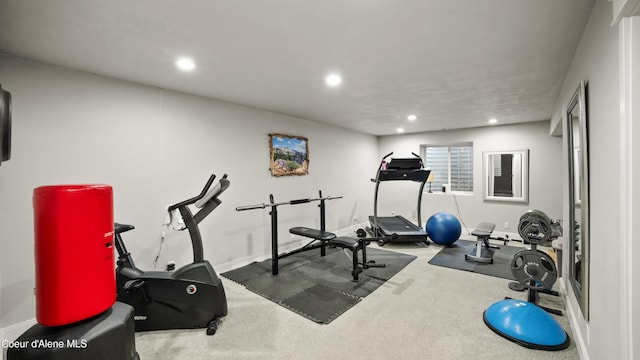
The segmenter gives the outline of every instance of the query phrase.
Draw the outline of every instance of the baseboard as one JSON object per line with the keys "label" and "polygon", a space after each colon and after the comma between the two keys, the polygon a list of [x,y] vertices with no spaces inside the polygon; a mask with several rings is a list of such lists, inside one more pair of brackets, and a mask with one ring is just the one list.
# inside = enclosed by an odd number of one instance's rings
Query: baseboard
{"label": "baseboard", "polygon": [[[571,302],[567,301],[567,297],[565,292],[565,296],[564,300],[566,305],[566,316],[568,317],[571,328],[573,335],[572,341],[576,344],[577,351],[581,360],[590,360],[588,351],[587,350],[585,342],[584,343],[585,335],[590,336],[587,334],[582,334],[578,325],[577,320],[575,308],[572,306]],[[587,327],[587,332],[589,331]]]}

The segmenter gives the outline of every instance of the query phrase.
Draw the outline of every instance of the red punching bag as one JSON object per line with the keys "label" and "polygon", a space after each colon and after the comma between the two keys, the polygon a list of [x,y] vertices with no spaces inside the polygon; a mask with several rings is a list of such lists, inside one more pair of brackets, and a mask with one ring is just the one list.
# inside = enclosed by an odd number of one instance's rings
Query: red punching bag
{"label": "red punching bag", "polygon": [[36,288],[36,318],[39,324],[47,326],[59,326],[87,319],[99,314],[108,309],[114,304],[116,296],[113,243],[114,235],[112,187],[108,185],[57,185],[34,188],[33,196],[34,216]]}

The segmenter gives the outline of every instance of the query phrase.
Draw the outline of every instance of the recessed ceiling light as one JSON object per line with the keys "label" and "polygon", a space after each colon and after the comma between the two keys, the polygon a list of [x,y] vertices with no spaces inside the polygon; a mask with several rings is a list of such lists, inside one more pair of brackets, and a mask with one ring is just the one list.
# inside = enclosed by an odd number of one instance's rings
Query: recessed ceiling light
{"label": "recessed ceiling light", "polygon": [[489,120],[488,123],[491,124],[496,124],[498,122],[497,119],[493,118]]}
{"label": "recessed ceiling light", "polygon": [[404,128],[397,128],[397,133],[403,133],[404,132]]}
{"label": "recessed ceiling light", "polygon": [[415,121],[417,118],[417,116],[413,114],[412,114],[408,116],[407,115],[407,120],[411,121]]}
{"label": "recessed ceiling light", "polygon": [[184,58],[179,58],[175,63],[176,67],[181,70],[187,72],[191,71],[195,69],[195,63],[190,58],[182,57]]}
{"label": "recessed ceiling light", "polygon": [[333,74],[328,75],[325,79],[325,81],[328,86],[335,87],[339,86],[342,82],[342,77],[338,74],[333,73]]}

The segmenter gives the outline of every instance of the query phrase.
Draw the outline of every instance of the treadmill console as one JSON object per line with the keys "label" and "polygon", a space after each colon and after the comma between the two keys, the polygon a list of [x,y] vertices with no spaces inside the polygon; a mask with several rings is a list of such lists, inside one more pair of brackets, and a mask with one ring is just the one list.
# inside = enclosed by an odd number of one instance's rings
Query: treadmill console
{"label": "treadmill console", "polygon": [[400,170],[421,169],[424,167],[423,164],[422,159],[418,157],[412,158],[392,158],[388,164],[386,169],[395,170]]}
{"label": "treadmill console", "polygon": [[378,181],[406,180],[420,182],[426,182],[431,170],[425,170],[423,164],[422,159],[418,157],[412,158],[392,158],[387,165],[385,170],[380,169],[378,176]]}

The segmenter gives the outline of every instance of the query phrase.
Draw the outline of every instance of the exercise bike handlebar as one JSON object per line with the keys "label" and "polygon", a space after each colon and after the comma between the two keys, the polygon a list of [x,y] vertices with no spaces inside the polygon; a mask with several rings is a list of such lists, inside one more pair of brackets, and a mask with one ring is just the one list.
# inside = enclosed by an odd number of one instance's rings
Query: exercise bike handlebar
{"label": "exercise bike handlebar", "polygon": [[313,202],[316,201],[328,200],[339,199],[344,196],[327,196],[325,197],[297,199],[284,202],[276,203],[266,203],[251,205],[236,207],[236,211],[243,211],[257,209],[263,209],[269,207],[273,207],[283,205],[294,205]]}
{"label": "exercise bike handlebar", "polygon": [[[193,204],[206,196],[214,181],[217,175],[212,174],[205,185],[202,191],[196,196],[191,198],[175,204],[168,207],[168,211],[170,212],[181,207]],[[224,174],[222,179],[226,179],[228,174]]]}

